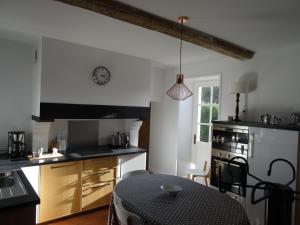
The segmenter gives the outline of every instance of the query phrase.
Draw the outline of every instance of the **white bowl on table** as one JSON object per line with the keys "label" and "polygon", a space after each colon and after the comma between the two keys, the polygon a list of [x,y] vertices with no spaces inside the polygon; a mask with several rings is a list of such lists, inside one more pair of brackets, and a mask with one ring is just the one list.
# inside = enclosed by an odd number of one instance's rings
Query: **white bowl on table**
{"label": "white bowl on table", "polygon": [[178,185],[174,184],[168,184],[164,185],[161,185],[161,189],[166,193],[171,196],[176,196],[182,189],[182,187]]}

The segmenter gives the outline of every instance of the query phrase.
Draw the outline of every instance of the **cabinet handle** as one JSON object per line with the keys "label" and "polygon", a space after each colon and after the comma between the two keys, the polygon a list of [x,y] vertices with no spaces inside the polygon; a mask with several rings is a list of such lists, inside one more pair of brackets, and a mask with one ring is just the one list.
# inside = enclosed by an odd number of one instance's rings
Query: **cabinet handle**
{"label": "cabinet handle", "polygon": [[59,166],[52,166],[49,168],[54,169],[61,168],[70,167],[75,165],[79,163],[73,163],[71,164]]}
{"label": "cabinet handle", "polygon": [[92,175],[90,176],[97,175],[101,176],[111,172],[110,170],[106,170],[108,171],[104,171],[92,172],[88,172],[84,171],[82,172],[87,174],[88,175]]}
{"label": "cabinet handle", "polygon": [[254,138],[255,134],[253,133],[252,132],[249,136],[249,141],[248,154],[248,158],[253,158],[254,156]]}
{"label": "cabinet handle", "polygon": [[[83,190],[83,192],[89,189],[102,188],[106,186],[108,186],[111,184],[108,182],[104,183],[105,184],[101,183],[98,183],[93,185],[89,185],[89,186],[84,189],[86,190]],[[89,194],[82,194],[83,197],[87,196],[92,193],[87,193]]]}
{"label": "cabinet handle", "polygon": [[102,187],[110,185],[110,183],[101,184],[99,183],[100,184],[95,184],[90,186],[90,188],[91,188],[94,189],[92,188]]}

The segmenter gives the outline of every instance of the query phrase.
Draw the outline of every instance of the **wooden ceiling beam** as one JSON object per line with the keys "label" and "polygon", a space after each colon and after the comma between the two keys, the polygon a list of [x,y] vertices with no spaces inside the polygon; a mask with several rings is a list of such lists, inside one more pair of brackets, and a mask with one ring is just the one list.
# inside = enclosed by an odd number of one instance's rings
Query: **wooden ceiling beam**
{"label": "wooden ceiling beam", "polygon": [[[178,23],[134,7],[115,0],[54,0],[56,1],[64,3],[88,10],[136,25],[144,28],[152,30],[180,39],[181,25]],[[217,52],[241,60],[251,59],[255,52],[230,42],[206,33],[187,26],[183,25],[182,29],[183,35],[183,40],[194,44]]]}

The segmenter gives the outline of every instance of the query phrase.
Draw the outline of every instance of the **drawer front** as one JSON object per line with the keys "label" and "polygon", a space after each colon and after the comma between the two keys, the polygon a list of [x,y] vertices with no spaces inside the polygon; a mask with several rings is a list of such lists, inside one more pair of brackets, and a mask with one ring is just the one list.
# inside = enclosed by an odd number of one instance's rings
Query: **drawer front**
{"label": "drawer front", "polygon": [[117,164],[117,158],[115,157],[109,157],[105,158],[98,158],[94,159],[84,160],[83,168],[83,172],[86,173],[91,173],[97,171],[109,170],[115,168]]}
{"label": "drawer front", "polygon": [[83,186],[82,191],[82,210],[84,211],[99,207],[106,206],[110,204],[112,192],[114,187],[115,182],[114,181],[111,181],[107,182],[100,182],[87,185]]}
{"label": "drawer front", "polygon": [[87,185],[91,183],[95,183],[104,182],[114,181],[116,176],[116,170],[114,167],[113,169],[98,171],[88,172],[90,173],[83,172],[82,175],[82,183]]}
{"label": "drawer front", "polygon": [[100,158],[96,159],[84,160],[83,166],[83,170],[82,175],[83,183],[92,183],[105,182],[114,181],[116,177],[116,169],[117,163],[116,165],[117,160],[116,157],[110,157],[108,158]]}

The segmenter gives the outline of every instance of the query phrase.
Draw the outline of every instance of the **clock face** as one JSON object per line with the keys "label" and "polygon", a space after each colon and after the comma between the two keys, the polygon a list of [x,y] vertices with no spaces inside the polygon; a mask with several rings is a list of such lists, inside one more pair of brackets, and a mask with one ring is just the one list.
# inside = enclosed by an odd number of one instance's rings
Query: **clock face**
{"label": "clock face", "polygon": [[105,67],[99,66],[94,69],[92,77],[93,77],[94,82],[100,85],[104,85],[108,83],[110,80],[110,74],[109,70]]}

